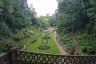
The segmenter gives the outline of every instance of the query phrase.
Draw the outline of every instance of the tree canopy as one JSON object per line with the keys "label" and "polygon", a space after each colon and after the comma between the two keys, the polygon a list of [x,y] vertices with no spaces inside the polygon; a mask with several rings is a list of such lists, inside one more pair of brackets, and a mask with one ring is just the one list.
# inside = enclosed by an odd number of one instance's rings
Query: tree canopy
{"label": "tree canopy", "polygon": [[57,27],[57,31],[60,35],[61,33],[61,40],[63,40],[63,42],[66,42],[66,39],[69,39],[67,38],[63,39],[63,36],[64,38],[66,34],[74,33],[77,41],[78,41],[78,44],[80,44],[80,49],[81,47],[82,52],[92,54],[96,53],[96,47],[95,49],[96,45],[93,43],[96,43],[94,39],[96,38],[96,0],[61,0],[63,1],[58,0],[58,9],[56,13],[57,25],[56,23]]}

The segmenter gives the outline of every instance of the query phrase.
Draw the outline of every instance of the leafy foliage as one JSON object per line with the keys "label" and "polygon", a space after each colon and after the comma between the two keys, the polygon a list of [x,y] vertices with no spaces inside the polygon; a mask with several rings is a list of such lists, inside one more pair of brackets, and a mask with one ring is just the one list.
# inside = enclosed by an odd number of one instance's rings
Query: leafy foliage
{"label": "leafy foliage", "polygon": [[[27,0],[0,0],[0,41],[4,41],[3,42],[2,46],[3,44],[7,44],[9,42],[4,42],[6,39],[10,39],[12,41],[18,42],[19,41],[23,39],[24,39],[24,38],[29,36],[29,32],[27,32],[28,29],[28,31],[32,30],[35,31],[33,30],[39,27],[39,24],[36,17],[35,9],[31,6],[29,7],[31,8],[28,7]],[[2,48],[1,46],[0,49]]]}
{"label": "leafy foliage", "polygon": [[[65,35],[71,34],[69,33],[74,33],[77,41],[78,41],[78,43],[80,46],[80,48],[83,53],[92,54],[96,54],[96,45],[93,43],[96,43],[95,41],[96,35],[96,1],[94,0],[63,0],[60,2],[58,2],[58,11],[56,13],[57,25],[56,23],[57,27],[57,33],[58,31],[60,38],[61,36],[61,40]],[[68,37],[64,39],[63,38],[63,42],[67,42],[65,40],[69,38],[70,36]]]}

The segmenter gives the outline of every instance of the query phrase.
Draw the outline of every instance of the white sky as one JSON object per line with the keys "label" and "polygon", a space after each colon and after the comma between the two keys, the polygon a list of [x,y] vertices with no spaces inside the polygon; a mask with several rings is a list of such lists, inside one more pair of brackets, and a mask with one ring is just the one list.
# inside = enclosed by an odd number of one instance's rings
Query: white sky
{"label": "white sky", "polygon": [[28,0],[28,5],[31,5],[32,4],[36,11],[38,17],[39,16],[45,16],[47,14],[51,14],[51,16],[54,12],[55,13],[56,8],[57,10],[58,4],[56,0]]}

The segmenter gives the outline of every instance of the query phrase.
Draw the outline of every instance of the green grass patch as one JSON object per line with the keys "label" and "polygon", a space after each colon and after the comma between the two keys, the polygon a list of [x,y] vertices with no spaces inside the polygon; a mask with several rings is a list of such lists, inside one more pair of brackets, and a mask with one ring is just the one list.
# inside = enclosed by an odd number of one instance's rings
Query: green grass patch
{"label": "green grass patch", "polygon": [[[32,51],[32,52],[42,52],[42,53],[49,53],[49,54],[60,54],[60,53],[58,48],[57,45],[55,44],[55,42],[54,42],[54,33],[51,33],[49,34],[50,35],[50,39],[48,40],[48,46],[50,46],[50,49],[47,50],[41,50],[41,49],[38,49],[39,46],[42,45],[42,38],[44,36],[44,33],[42,32],[37,33],[38,35],[35,36],[36,37],[38,36],[37,41],[35,43],[32,43],[32,41],[33,39],[32,38],[33,38],[33,36],[29,38],[27,38],[23,40],[18,45],[26,45],[26,49],[27,51]],[[41,36],[38,36],[39,34],[41,34]]]}

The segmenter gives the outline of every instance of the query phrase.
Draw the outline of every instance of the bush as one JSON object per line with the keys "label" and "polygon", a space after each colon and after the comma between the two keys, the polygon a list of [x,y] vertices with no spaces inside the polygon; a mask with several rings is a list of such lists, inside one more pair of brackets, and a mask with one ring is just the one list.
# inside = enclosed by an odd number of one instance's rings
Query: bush
{"label": "bush", "polygon": [[42,50],[46,50],[51,48],[47,45],[40,45],[38,48]]}
{"label": "bush", "polygon": [[38,40],[32,40],[32,43],[34,43]]}
{"label": "bush", "polygon": [[17,33],[12,36],[14,41],[17,42],[23,39],[24,37],[24,36],[23,32],[19,32]]}

